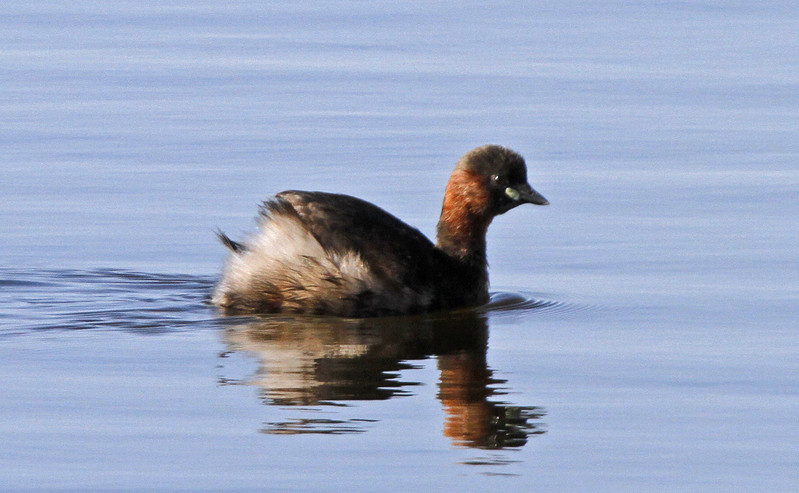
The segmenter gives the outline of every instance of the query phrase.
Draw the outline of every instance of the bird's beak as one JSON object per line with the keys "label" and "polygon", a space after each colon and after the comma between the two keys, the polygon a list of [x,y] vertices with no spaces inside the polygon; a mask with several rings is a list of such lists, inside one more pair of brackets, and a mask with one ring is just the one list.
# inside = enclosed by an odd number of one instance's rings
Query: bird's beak
{"label": "bird's beak", "polygon": [[514,187],[510,187],[506,188],[505,193],[508,197],[520,204],[527,203],[538,205],[549,205],[548,200],[536,191],[528,184],[525,184]]}

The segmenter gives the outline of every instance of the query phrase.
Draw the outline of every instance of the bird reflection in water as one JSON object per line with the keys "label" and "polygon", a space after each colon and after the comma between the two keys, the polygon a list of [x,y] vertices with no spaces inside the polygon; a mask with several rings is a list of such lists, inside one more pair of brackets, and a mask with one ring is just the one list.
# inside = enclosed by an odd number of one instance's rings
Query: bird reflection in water
{"label": "bird reflection in water", "polygon": [[[247,319],[238,324],[228,319],[225,337],[230,351],[252,353],[259,359],[259,368],[253,377],[244,382],[221,379],[224,384],[249,384],[259,386],[265,403],[282,406],[346,405],[348,401],[385,399],[412,394],[409,388],[420,383],[399,381],[400,371],[415,367],[411,361],[436,357],[440,376],[438,395],[446,414],[443,433],[459,446],[493,449],[523,446],[530,435],[544,433],[540,419],[544,414],[543,408],[516,406],[490,400],[491,396],[502,394],[499,387],[507,381],[494,378],[486,360],[488,325],[486,315],[471,309],[447,314],[371,319],[344,319],[272,316],[258,319]],[[265,433],[342,433],[363,431],[364,420],[341,421],[311,418],[281,423],[269,423]]]}

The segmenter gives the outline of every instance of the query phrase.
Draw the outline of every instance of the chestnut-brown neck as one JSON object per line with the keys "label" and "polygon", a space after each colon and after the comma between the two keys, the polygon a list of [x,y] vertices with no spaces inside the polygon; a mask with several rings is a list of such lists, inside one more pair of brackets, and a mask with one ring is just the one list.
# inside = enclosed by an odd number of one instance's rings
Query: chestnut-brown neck
{"label": "chestnut-brown neck", "polygon": [[487,229],[493,217],[490,213],[490,192],[485,186],[485,178],[473,171],[456,169],[449,180],[446,190],[440,219],[437,228],[437,246],[447,254],[463,261],[480,265],[485,265],[486,259],[486,235]]}

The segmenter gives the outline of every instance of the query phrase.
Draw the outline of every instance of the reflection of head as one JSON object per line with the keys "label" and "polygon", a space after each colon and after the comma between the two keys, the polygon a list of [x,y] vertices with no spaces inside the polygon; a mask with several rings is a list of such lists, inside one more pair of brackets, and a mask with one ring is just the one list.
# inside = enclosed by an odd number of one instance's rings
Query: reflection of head
{"label": "reflection of head", "polygon": [[506,381],[492,378],[492,371],[485,365],[485,357],[475,360],[474,355],[466,353],[440,355],[438,364],[440,372],[439,398],[447,413],[444,429],[444,434],[452,439],[455,445],[484,448],[516,447],[524,445],[529,434],[541,432],[536,424],[528,421],[541,418],[544,413],[540,408],[528,407],[506,406],[487,399],[496,392],[496,385],[506,384]]}
{"label": "reflection of head", "polygon": [[486,317],[473,311],[464,311],[441,316],[421,316],[355,320],[305,317],[275,317],[253,320],[226,330],[226,339],[231,350],[257,354],[261,364],[250,383],[260,386],[265,403],[279,405],[319,405],[341,401],[386,399],[408,393],[406,386],[416,384],[396,380],[400,371],[412,367],[407,361],[437,356],[441,373],[440,398],[448,414],[445,434],[461,445],[486,447],[495,442],[497,413],[504,414],[506,408],[486,400],[494,391],[492,385],[505,382],[493,380],[486,364],[486,354],[488,330]]}

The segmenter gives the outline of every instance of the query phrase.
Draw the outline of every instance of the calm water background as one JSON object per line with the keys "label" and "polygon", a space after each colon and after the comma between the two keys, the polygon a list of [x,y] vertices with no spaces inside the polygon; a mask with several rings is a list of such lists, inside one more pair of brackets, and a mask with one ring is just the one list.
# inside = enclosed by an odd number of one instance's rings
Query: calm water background
{"label": "calm water background", "polygon": [[[0,481],[3,490],[216,490],[331,491],[488,490],[789,491],[799,481],[799,331],[799,69],[799,9],[794,2],[458,2],[314,2],[59,2],[11,0],[0,6],[0,154],[3,158],[0,185]],[[553,203],[549,208],[521,208],[495,220],[488,238],[495,306],[457,318],[378,321],[363,326],[331,321],[225,319],[204,303],[225,255],[212,234],[217,226],[237,237],[252,229],[257,202],[285,188],[330,190],[366,197],[433,236],[444,184],[458,156],[484,142],[506,144],[527,156],[531,183]],[[483,431],[487,412],[516,423]],[[457,342],[458,327],[468,327],[476,340]]]}

